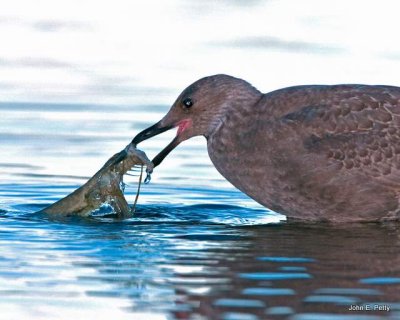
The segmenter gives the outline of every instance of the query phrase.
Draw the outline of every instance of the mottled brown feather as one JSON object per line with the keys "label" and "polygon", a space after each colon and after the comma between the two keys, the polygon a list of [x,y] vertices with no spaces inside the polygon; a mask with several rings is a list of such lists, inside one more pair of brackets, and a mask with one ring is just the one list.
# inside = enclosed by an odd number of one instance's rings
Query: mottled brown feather
{"label": "mottled brown feather", "polygon": [[[304,145],[308,151],[318,153],[325,153],[327,157],[341,163],[341,170],[349,170],[360,171],[373,179],[377,179],[394,187],[400,187],[400,89],[393,87],[383,87],[357,86],[357,89],[350,90],[351,95],[346,91],[338,91],[334,86],[323,98],[320,105],[306,106],[297,111],[281,116],[280,123],[293,126],[297,132],[304,132]],[[333,99],[329,96],[334,94]]]}
{"label": "mottled brown feather", "polygon": [[400,188],[400,88],[386,86],[340,85],[336,86],[306,86],[287,88],[267,94],[255,105],[236,108],[235,112],[227,114],[221,127],[209,141],[209,151],[211,159],[221,173],[237,187],[259,202],[272,209],[298,219],[344,221],[369,221],[398,218],[398,211]]}
{"label": "mottled brown feather", "polygon": [[[164,128],[179,126],[183,123],[191,123],[174,140],[177,144],[194,136],[202,135],[206,137],[209,155],[217,170],[236,187],[264,206],[293,218],[307,220],[324,220],[341,222],[358,221],[375,221],[399,218],[400,178],[400,88],[388,86],[348,85],[337,85],[333,86],[317,85],[290,87],[263,94],[244,80],[225,75],[215,75],[198,80],[181,93],[168,113],[158,124]],[[194,102],[191,108],[182,107],[182,100],[189,98]],[[168,146],[157,159],[163,158],[171,150]]]}

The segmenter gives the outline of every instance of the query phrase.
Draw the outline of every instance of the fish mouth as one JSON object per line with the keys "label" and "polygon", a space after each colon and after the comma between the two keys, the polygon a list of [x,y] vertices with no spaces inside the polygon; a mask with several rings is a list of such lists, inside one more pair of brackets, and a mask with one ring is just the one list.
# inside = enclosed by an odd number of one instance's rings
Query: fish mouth
{"label": "fish mouth", "polygon": [[[177,126],[175,125],[162,126],[161,121],[142,131],[134,137],[131,143],[136,147],[136,145],[143,141],[160,134],[173,128]],[[177,147],[181,141],[179,137],[179,131],[178,134],[162,151],[158,153],[152,161],[155,167],[159,165],[175,147]]]}

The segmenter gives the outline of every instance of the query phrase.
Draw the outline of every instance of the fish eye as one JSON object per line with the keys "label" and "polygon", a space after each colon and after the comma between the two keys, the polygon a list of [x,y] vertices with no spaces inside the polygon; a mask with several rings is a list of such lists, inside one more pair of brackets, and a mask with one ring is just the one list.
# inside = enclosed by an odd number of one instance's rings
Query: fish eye
{"label": "fish eye", "polygon": [[193,106],[193,102],[191,98],[185,98],[182,102],[184,107],[187,108],[189,108]]}

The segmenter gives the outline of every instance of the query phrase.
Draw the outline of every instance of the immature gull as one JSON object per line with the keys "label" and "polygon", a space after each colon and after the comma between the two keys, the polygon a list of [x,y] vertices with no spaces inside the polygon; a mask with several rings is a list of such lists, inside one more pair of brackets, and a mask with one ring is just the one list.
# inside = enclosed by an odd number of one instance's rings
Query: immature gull
{"label": "immature gull", "polygon": [[206,137],[209,155],[217,170],[238,189],[266,207],[295,219],[343,222],[393,220],[399,219],[400,175],[400,88],[391,86],[349,85],[313,85],[290,87],[264,94],[243,80],[226,75],[215,75],[198,80],[183,91],[164,118],[154,125],[138,134],[132,141],[133,145],[172,128],[178,127],[177,135],[170,144],[153,159],[155,167],[181,142],[192,137],[202,135]]}

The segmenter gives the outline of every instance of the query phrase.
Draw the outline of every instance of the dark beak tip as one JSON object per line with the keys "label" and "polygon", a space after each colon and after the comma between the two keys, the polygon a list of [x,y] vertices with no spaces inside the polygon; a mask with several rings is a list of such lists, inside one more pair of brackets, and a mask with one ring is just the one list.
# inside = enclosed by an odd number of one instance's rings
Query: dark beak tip
{"label": "dark beak tip", "polygon": [[[163,126],[158,122],[153,125],[142,131],[135,136],[131,142],[132,145],[136,147],[136,145],[143,141],[162,133],[171,129],[175,127],[175,125],[171,125]],[[154,167],[157,167],[168,154],[179,144],[179,140],[175,137],[174,140],[157,155],[152,161]]]}
{"label": "dark beak tip", "polygon": [[133,139],[131,143],[136,147],[137,144],[152,137],[162,133],[174,127],[175,126],[167,126],[161,127],[160,122],[157,122],[157,123],[142,131],[136,135]]}

